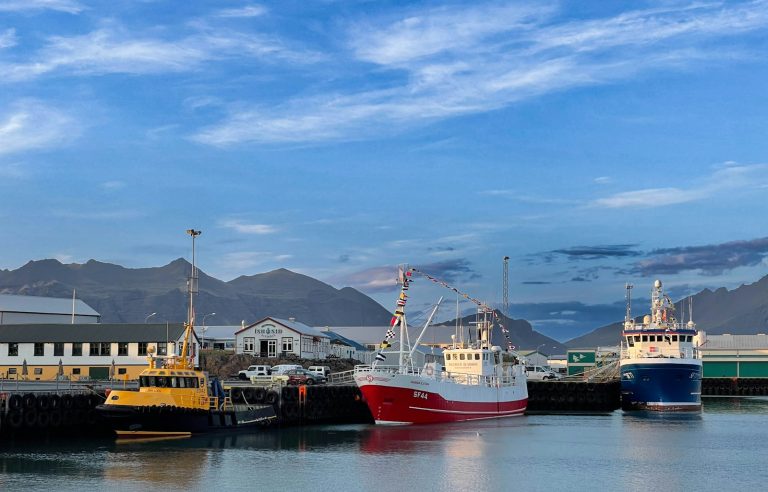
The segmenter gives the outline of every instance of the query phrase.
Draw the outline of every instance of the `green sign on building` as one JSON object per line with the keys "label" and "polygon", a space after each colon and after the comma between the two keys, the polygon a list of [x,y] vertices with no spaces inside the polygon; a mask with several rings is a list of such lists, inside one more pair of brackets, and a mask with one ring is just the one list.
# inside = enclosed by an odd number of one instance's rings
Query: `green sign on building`
{"label": "green sign on building", "polygon": [[581,351],[568,351],[567,357],[567,361],[568,365],[594,365],[596,361],[596,354],[594,350],[591,351],[585,350]]}

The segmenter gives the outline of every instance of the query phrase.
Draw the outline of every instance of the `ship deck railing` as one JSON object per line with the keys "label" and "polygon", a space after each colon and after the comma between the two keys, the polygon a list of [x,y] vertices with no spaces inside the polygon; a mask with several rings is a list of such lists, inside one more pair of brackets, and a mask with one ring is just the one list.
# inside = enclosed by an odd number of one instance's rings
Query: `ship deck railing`
{"label": "ship deck railing", "polygon": [[463,385],[474,386],[484,386],[491,387],[512,386],[526,384],[513,375],[506,375],[500,376],[450,372],[446,371],[435,371],[430,373],[431,366],[425,369],[413,368],[409,368],[404,371],[398,366],[370,365],[357,365],[353,371],[355,375],[359,374],[375,372],[384,373],[390,375],[402,374],[432,378],[438,381],[448,381]]}

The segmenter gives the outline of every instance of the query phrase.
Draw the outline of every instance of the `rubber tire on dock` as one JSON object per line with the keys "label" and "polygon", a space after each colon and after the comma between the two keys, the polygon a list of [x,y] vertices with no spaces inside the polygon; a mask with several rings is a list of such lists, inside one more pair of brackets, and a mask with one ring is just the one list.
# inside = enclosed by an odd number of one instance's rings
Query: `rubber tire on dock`
{"label": "rubber tire on dock", "polygon": [[29,410],[36,408],[36,404],[37,404],[35,395],[31,393],[27,393],[22,397],[23,399],[23,407],[26,409],[31,409]]}
{"label": "rubber tire on dock", "polygon": [[23,405],[23,400],[20,394],[14,394],[12,395],[11,395],[8,401],[8,405],[10,410],[16,410],[20,409]]}
{"label": "rubber tire on dock", "polygon": [[19,410],[15,410],[8,413],[5,420],[9,426],[13,429],[17,429],[21,428],[24,424],[24,416]]}
{"label": "rubber tire on dock", "polygon": [[242,400],[243,393],[241,388],[233,387],[235,388],[231,388],[230,392],[230,396],[233,402],[238,403],[240,403]]}
{"label": "rubber tire on dock", "polygon": [[[265,398],[265,403],[269,404],[270,405],[274,405],[279,400],[279,396],[277,392],[270,390],[271,391],[267,391]],[[285,396],[285,391],[284,394]]]}

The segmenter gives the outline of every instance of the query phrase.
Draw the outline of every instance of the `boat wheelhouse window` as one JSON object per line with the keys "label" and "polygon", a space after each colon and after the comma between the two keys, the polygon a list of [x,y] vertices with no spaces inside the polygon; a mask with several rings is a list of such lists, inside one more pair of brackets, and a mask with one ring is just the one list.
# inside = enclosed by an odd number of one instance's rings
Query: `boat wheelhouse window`
{"label": "boat wheelhouse window", "polygon": [[634,346],[633,337],[631,336],[627,336],[627,342],[629,346]]}
{"label": "boat wheelhouse window", "polygon": [[634,341],[636,342],[640,342],[641,341],[640,336],[641,335],[635,335],[634,337]]}
{"label": "boat wheelhouse window", "polygon": [[461,353],[463,354],[460,354],[460,360],[465,360],[465,354]]}
{"label": "boat wheelhouse window", "polygon": [[446,354],[446,360],[451,360],[451,354]]}
{"label": "boat wheelhouse window", "polygon": [[689,336],[686,337],[686,341],[688,342],[692,342],[692,339],[693,337],[689,335]]}
{"label": "boat wheelhouse window", "polygon": [[485,353],[483,355],[483,360],[487,361],[488,359],[488,355],[489,354]]}
{"label": "boat wheelhouse window", "polygon": [[647,342],[648,340],[648,336],[646,335],[642,335],[642,340],[643,342]]}
{"label": "boat wheelhouse window", "polygon": [[678,336],[676,335],[671,335],[671,341],[676,342],[678,341]]}
{"label": "boat wheelhouse window", "polygon": [[475,360],[480,360],[480,354],[476,353],[475,356]]}

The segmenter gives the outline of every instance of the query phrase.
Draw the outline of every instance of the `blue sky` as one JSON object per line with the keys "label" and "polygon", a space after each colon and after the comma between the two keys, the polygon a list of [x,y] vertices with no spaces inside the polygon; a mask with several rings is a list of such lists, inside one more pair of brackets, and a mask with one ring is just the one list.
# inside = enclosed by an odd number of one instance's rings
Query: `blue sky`
{"label": "blue sky", "polygon": [[[510,298],[513,317],[526,317],[542,332],[563,340],[622,316],[623,283],[633,282],[640,297],[659,276],[677,297],[708,287],[735,287],[768,274],[768,216],[767,60],[768,2],[451,2],[285,1],[268,3],[140,1],[6,0],[0,2],[0,219],[4,247],[0,267],[14,269],[32,259],[57,258],[66,264],[94,259],[134,267],[159,266],[190,252],[186,228],[201,229],[199,264],[204,271],[224,280],[283,267],[341,286],[353,285],[390,307],[394,265],[408,261],[480,298],[500,302],[502,256],[510,256]],[[426,288],[413,296],[426,304],[440,293]]]}

